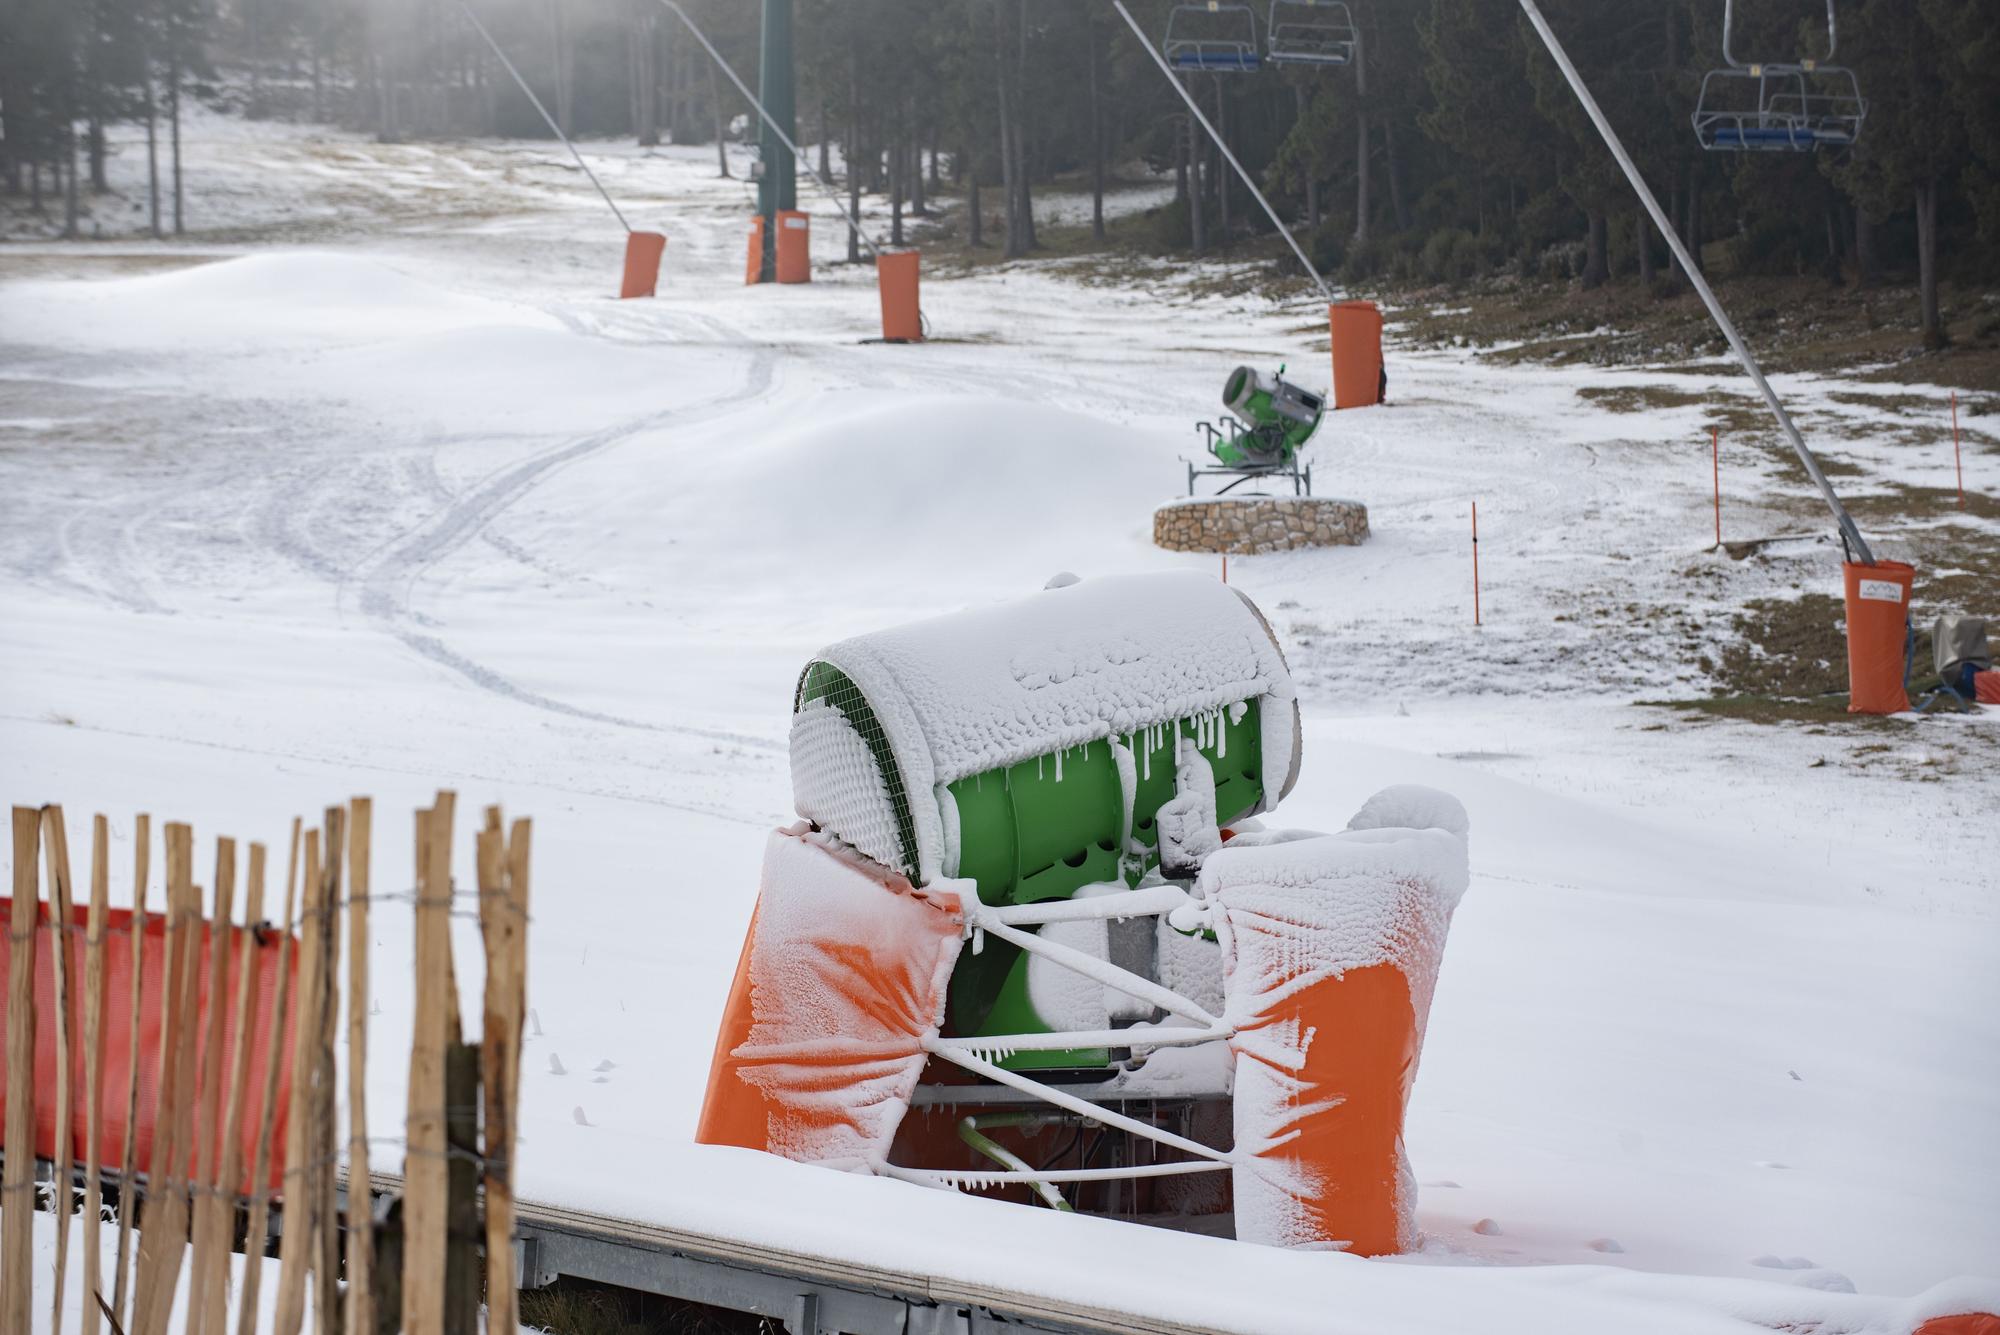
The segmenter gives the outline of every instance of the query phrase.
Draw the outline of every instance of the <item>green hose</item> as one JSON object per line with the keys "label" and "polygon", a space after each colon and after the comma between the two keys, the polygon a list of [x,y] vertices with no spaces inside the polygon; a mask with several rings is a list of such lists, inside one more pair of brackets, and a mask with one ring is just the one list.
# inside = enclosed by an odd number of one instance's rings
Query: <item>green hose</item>
{"label": "green hose", "polygon": [[[958,1122],[958,1133],[962,1141],[976,1151],[1011,1171],[1030,1173],[1034,1171],[1026,1162],[981,1132],[980,1126],[1009,1127],[1038,1125],[1049,1120],[1046,1115],[1033,1113],[1005,1113],[967,1116]],[[1046,1182],[1029,1182],[1030,1186],[1043,1201],[1058,1211],[1073,1213],[1073,1209],[1054,1185]]]}

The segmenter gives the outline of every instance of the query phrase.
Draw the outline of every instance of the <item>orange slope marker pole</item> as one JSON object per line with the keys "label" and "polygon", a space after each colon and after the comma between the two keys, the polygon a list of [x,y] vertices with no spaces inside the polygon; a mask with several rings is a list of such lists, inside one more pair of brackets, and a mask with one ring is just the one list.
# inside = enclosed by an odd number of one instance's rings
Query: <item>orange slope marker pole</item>
{"label": "orange slope marker pole", "polygon": [[1471,530],[1472,534],[1472,556],[1475,609],[1475,627],[1482,626],[1480,598],[1479,555],[1478,549],[1477,506],[1475,500],[1472,504]]}
{"label": "orange slope marker pole", "polygon": [[1955,465],[1957,472],[1957,506],[1963,511],[1965,504],[1962,463],[1956,392],[1951,393],[1951,410],[1953,430]]}

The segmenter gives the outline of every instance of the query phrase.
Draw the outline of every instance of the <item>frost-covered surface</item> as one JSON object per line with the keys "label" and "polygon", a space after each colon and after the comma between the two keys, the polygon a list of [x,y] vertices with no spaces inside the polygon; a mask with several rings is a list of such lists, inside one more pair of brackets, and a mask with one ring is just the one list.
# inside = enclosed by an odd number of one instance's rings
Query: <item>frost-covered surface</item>
{"label": "frost-covered surface", "polygon": [[870,1164],[884,1162],[925,1063],[924,1039],[935,1036],[944,1014],[946,987],[960,948],[955,899],[937,903],[885,883],[883,878],[809,836],[780,831],[768,842],[747,968],[753,1018],[748,1037],[729,1054],[741,1065],[714,1078],[740,1078],[761,1092],[768,1106],[767,1147],[774,1153],[807,1163]]}
{"label": "frost-covered surface", "polygon": [[880,768],[867,743],[846,716],[828,700],[811,700],[793,716],[788,748],[795,811],[819,827],[837,834],[842,840],[885,867],[901,868],[903,855],[894,805]]}
{"label": "frost-covered surface", "polygon": [[[1379,964],[1392,967],[1407,983],[1413,1059],[1420,1053],[1452,914],[1468,884],[1467,813],[1453,797],[1429,789],[1401,787],[1374,796],[1341,834],[1303,838],[1242,834],[1203,862],[1196,894],[1220,906],[1226,1011],[1238,1060],[1234,1088],[1236,1234],[1239,1238],[1288,1246],[1345,1245],[1350,1238],[1328,1237],[1321,1214],[1327,1203],[1338,1204],[1345,1184],[1322,1177],[1307,1130],[1326,1108],[1364,1092],[1339,1083],[1356,1077],[1312,1052],[1316,1042],[1336,1043],[1342,1015],[1317,1013],[1326,985]],[[1416,1185],[1397,1135],[1396,1237],[1404,1250],[1417,1246]],[[1401,1096],[1389,1100],[1400,1124]]]}
{"label": "frost-covered surface", "polygon": [[[1734,404],[1745,387],[1727,372],[1505,366],[1458,350],[1391,349],[1391,405],[1336,417],[1311,448],[1321,489],[1366,500],[1374,533],[1366,547],[1231,560],[1228,575],[1271,616],[1304,709],[1304,770],[1273,823],[1328,826],[1387,784],[1426,784],[1458,795],[1480,832],[1472,888],[1455,917],[1407,1128],[1425,1250],[1401,1263],[1285,1252],[1003,1205],[691,1143],[704,1082],[770,828],[792,818],[786,730],[799,666],[825,642],[1039,589],[1052,573],[1218,568],[1150,548],[1149,526],[1229,365],[1291,360],[1304,384],[1326,334],[1315,304],[1220,299],[1202,288],[1215,266],[1135,264],[1135,284],[1078,288],[1030,262],[924,286],[937,344],[863,348],[878,319],[870,275],[841,267],[838,220],[815,200],[815,283],[786,289],[740,286],[746,182],[714,180],[712,151],[585,147],[635,219],[670,234],[660,301],[613,303],[623,236],[553,145],[377,145],[348,136],[231,124],[191,141],[191,223],[232,227],[178,244],[0,248],[0,782],[10,799],[109,813],[114,867],[130,867],[133,811],[281,845],[289,817],[358,791],[405,812],[442,784],[537,818],[522,1193],[862,1265],[897,1265],[1255,1335],[1830,1331],[1904,1335],[1918,1317],[1997,1303],[2000,959],[1991,796],[2000,714],[1844,731],[1686,723],[1629,702],[1692,689],[1729,613],[1749,598],[1838,591],[1837,549],[1808,539],[1739,563],[1709,552],[1707,406],[1614,413],[1576,391],[1666,388]],[[364,323],[365,341],[272,342],[286,297],[142,345],[113,326],[173,323],[135,276],[163,265],[271,254],[511,308],[489,324],[404,333],[400,297]],[[1853,495],[1951,485],[1945,390],[1786,375],[1778,386]],[[1781,464],[1724,434],[1727,535],[1824,530]],[[408,1042],[409,922],[378,912],[374,1052]],[[1967,485],[1994,490],[1993,423],[1965,403]],[[412,864],[407,821],[377,817],[377,885]],[[1472,630],[1466,503],[1479,499],[1486,627]],[[405,1072],[386,1059],[370,1068],[374,1124],[398,1120]],[[476,931],[460,923],[460,980],[476,996]],[[1685,635],[1624,608],[1684,611]],[[1971,535],[2000,532],[1977,513],[1943,521]],[[1868,533],[1899,556],[1899,526]]]}
{"label": "frost-covered surface", "polygon": [[[1265,783],[1276,792],[1290,786],[1296,703],[1282,656],[1250,604],[1214,579],[1190,571],[1100,578],[1052,588],[1011,603],[981,607],[844,640],[816,656],[845,672],[869,699],[911,793],[1049,754],[1059,779],[1062,751],[1107,738],[1125,737],[1180,720],[1212,715],[1248,701],[1260,708]],[[939,811],[919,801],[913,812],[925,879],[940,875],[946,841]]]}

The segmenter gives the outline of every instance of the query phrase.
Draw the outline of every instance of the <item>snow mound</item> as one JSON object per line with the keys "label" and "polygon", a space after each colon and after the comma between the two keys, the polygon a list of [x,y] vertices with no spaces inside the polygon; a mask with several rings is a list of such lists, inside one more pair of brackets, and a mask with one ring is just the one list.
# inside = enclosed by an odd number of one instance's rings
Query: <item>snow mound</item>
{"label": "snow mound", "polygon": [[367,342],[487,325],[558,328],[553,318],[526,307],[449,292],[377,261],[346,255],[310,251],[259,254],[163,273],[100,281],[55,281],[19,285],[0,329],[0,339],[104,348],[169,347]]}
{"label": "snow mound", "polygon": [[[1149,547],[1144,521],[1178,472],[1171,443],[1158,435],[1030,402],[985,396],[855,390],[821,396],[810,415],[709,453],[713,462],[674,503],[682,531],[741,547],[745,533],[755,533],[757,551],[790,564],[862,561],[879,577],[883,558],[915,578],[940,561],[957,570],[1011,565],[1040,543],[1015,584],[1036,589],[1047,579],[1052,558],[1087,574],[1111,562],[1129,566],[1134,552]],[[1060,535],[1056,556],[1047,555],[1050,535]]]}

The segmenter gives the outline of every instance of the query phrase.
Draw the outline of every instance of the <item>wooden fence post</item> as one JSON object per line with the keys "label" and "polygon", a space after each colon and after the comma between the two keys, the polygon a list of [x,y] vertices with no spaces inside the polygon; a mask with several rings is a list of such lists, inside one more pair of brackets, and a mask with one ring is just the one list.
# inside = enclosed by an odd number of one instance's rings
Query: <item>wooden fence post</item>
{"label": "wooden fence post", "polygon": [[232,838],[217,839],[213,906],[206,933],[208,955],[206,1032],[201,1056],[197,1103],[193,1219],[193,1259],[190,1273],[189,1328],[198,1333],[211,1322],[210,1301],[220,1299],[210,1275],[226,1262],[233,1238],[222,1235],[220,1211],[234,1209],[223,1193],[233,1193],[236,1184],[224,1184],[220,1173],[223,1148],[220,1137],[229,1010],[227,1003],[237,846]]}
{"label": "wooden fence post", "polygon": [[92,826],[91,894],[86,938],[84,1020],[86,1124],[84,1216],[82,1231],[84,1297],[81,1306],[83,1335],[98,1335],[102,1284],[100,1246],[102,1198],[102,1159],[100,1143],[103,1123],[103,1010],[105,985],[104,945],[108,906],[108,823],[102,814],[94,816]]}
{"label": "wooden fence post", "polygon": [[[35,1086],[34,1078],[36,921],[41,904],[37,867],[41,814],[35,808],[12,808],[13,874],[9,935],[10,958],[9,1003],[6,1048],[8,1078],[5,1123],[6,1145],[31,1147],[28,1153],[8,1153],[0,1183],[0,1289],[0,1335],[29,1335],[31,1329],[34,1192]],[[28,968],[18,967],[21,959],[29,960]]]}
{"label": "wooden fence post", "polygon": [[[204,1204],[207,1214],[197,1220],[197,1265],[190,1307],[200,1318],[190,1322],[190,1335],[227,1335],[229,1256],[233,1246],[238,1194],[243,1184],[242,1124],[256,1035],[256,1004],[262,952],[255,930],[263,912],[266,854],[263,844],[252,843],[249,848],[243,928],[240,933],[224,922],[217,925],[235,939],[238,953],[233,1031],[236,1037],[226,1079],[227,1097],[224,1111],[214,1193]],[[199,1242],[204,1226],[213,1243],[204,1268]],[[276,1062],[280,1047],[274,1034],[266,1060]],[[224,1002],[219,995],[210,1002],[219,1008]]]}
{"label": "wooden fence post", "polygon": [[166,984],[163,999],[162,1074],[153,1152],[149,1166],[148,1219],[140,1238],[138,1275],[130,1335],[165,1335],[187,1245],[188,1169],[195,1088],[195,1054],[200,892],[192,883],[192,831],[184,823],[169,823],[165,829],[168,889]]}
{"label": "wooden fence post", "polygon": [[301,821],[293,819],[276,987],[271,1025],[271,1040],[260,1104],[252,1172],[253,1196],[245,1247],[246,1261],[239,1335],[256,1335],[259,1323],[259,1300],[264,1258],[268,1248],[270,1198],[270,1145],[274,1131],[276,1106],[291,988],[293,945],[298,903],[297,888],[301,843]]}
{"label": "wooden fence post", "polygon": [[450,865],[455,796],[441,790],[431,811],[417,814],[417,844],[420,862],[414,915],[416,983],[408,1097],[404,1203],[403,1330],[406,1335],[443,1335],[448,1201],[445,1058],[451,1017],[453,980],[449,928],[451,886]]}
{"label": "wooden fence post", "polygon": [[130,1019],[126,1035],[128,1049],[125,1122],[120,1157],[119,1218],[111,1322],[123,1330],[126,1325],[131,1231],[137,1215],[140,1193],[137,1186],[136,1143],[139,1086],[138,1075],[142,1054],[139,1048],[140,1018],[143,1013],[144,956],[147,933],[150,847],[150,816],[141,812],[135,821],[134,883],[134,911],[131,919],[132,969],[129,999]]}
{"label": "wooden fence post", "polygon": [[[69,970],[72,905],[66,826],[60,806],[52,805],[42,808],[44,850],[49,890],[56,1068],[55,1075],[56,1126],[51,1201],[57,1223],[50,1335],[61,1334],[70,1220],[74,1211],[72,1051]],[[32,973],[35,953],[28,956]]]}
{"label": "wooden fence post", "polygon": [[312,1197],[318,1240],[314,1294],[315,1329],[332,1335],[340,1329],[339,1285],[341,1240],[335,1185],[338,1144],[336,1035],[341,1021],[339,998],[340,916],[346,843],[346,808],[333,806],[324,812],[323,870],[319,1023],[316,1029],[312,1129]]}
{"label": "wooden fence post", "polygon": [[348,975],[349,1117],[347,1267],[348,1282],[347,1335],[373,1335],[375,1322],[374,1292],[373,1202],[367,1136],[366,1079],[367,1025],[369,1005],[369,914],[372,801],[359,796],[350,802],[348,861],[349,898],[348,907],[349,947]]}
{"label": "wooden fence post", "polygon": [[313,1230],[316,1218],[311,1191],[312,1175],[310,1159],[318,1150],[312,1136],[312,1076],[317,1067],[322,984],[325,895],[320,863],[320,831],[310,828],[304,835],[301,923],[296,1007],[284,1175],[279,1291],[273,1330],[279,1335],[297,1335],[303,1323],[306,1278],[313,1258]]}
{"label": "wooden fence post", "polygon": [[515,823],[511,844],[503,842],[499,808],[488,807],[486,827],[478,839],[479,911],[486,965],[481,1049],[485,1114],[484,1142],[487,1303],[491,1330],[512,1330],[519,1325],[518,1286],[513,1248],[514,1198],[512,1175],[521,1032],[524,1018],[529,829],[527,820]]}

